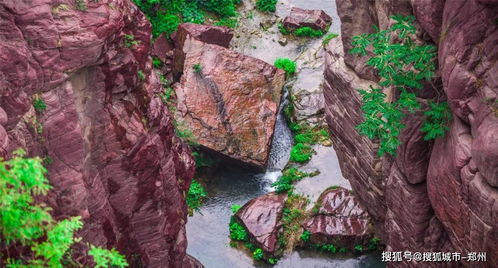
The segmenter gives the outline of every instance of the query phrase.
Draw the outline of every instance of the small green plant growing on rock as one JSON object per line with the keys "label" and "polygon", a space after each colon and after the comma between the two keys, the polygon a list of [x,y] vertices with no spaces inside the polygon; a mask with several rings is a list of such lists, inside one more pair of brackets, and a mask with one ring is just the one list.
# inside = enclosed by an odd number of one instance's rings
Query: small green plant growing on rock
{"label": "small green plant growing on rock", "polygon": [[305,177],[317,175],[314,173],[308,173],[301,171],[295,167],[291,167],[283,170],[282,176],[279,177],[277,181],[273,182],[271,186],[274,187],[276,192],[279,193],[284,193],[294,189],[293,183],[294,183],[300,180]]}
{"label": "small green plant growing on rock", "polygon": [[362,245],[355,245],[354,249],[358,252],[362,252],[364,249]]}
{"label": "small green plant growing on rock", "polygon": [[194,64],[193,67],[194,72],[199,74],[202,73],[203,68],[201,64]]}
{"label": "small green plant growing on rock", "polygon": [[253,252],[253,259],[257,261],[262,260],[264,256],[263,253],[262,249],[259,248],[257,249]]}
{"label": "small green plant growing on rock", "polygon": [[328,34],[325,38],[324,38],[322,43],[324,44],[322,45],[328,45],[331,40],[339,36],[340,35],[333,33]]}
{"label": "small green plant growing on rock", "polygon": [[289,76],[293,75],[296,71],[297,67],[296,62],[292,61],[291,59],[285,58],[278,58],[274,63],[275,67],[283,70],[286,72],[287,76]]}
{"label": "small green plant growing on rock", "polygon": [[140,81],[141,79],[142,81],[145,80],[146,77],[143,71],[141,70],[140,69],[137,73],[137,75]]}
{"label": "small green plant growing on rock", "polygon": [[186,197],[186,202],[188,206],[188,211],[190,216],[192,216],[194,211],[198,211],[202,204],[205,200],[207,196],[207,192],[204,188],[197,180],[193,179]]}
{"label": "small green plant growing on rock", "polygon": [[[361,108],[365,119],[357,128],[360,134],[372,139],[378,139],[381,144],[377,155],[381,156],[386,153],[394,155],[400,143],[399,136],[405,125],[401,123],[408,113],[413,113],[421,108],[412,89],[421,89],[423,80],[430,80],[434,73],[436,67],[434,61],[436,54],[436,48],[431,45],[419,45],[411,39],[416,32],[416,28],[412,24],[415,18],[411,16],[405,17],[396,15],[391,18],[397,22],[389,29],[380,31],[377,26],[374,34],[363,34],[353,37],[351,53],[366,56],[370,53],[366,49],[372,46],[373,52],[366,64],[372,66],[377,70],[380,77],[379,85],[387,89],[394,88],[399,92],[397,99],[386,103],[386,95],[381,88],[370,88],[370,90],[359,89],[363,104]],[[422,130],[427,132],[426,138],[430,139],[443,136],[450,118],[446,104],[430,105],[431,111],[426,113],[427,119],[422,126]]]}
{"label": "small green plant growing on rock", "polygon": [[290,157],[290,161],[298,163],[305,163],[311,160],[312,156],[314,153],[314,151],[310,145],[302,143],[297,143],[292,147]]}
{"label": "small green plant growing on rock", "polygon": [[447,102],[437,103],[429,101],[429,105],[430,109],[424,112],[425,117],[426,115],[426,120],[424,124],[421,129],[421,131],[425,132],[424,140],[429,140],[439,138],[444,136],[447,130],[449,130],[448,123],[452,118],[452,114]]}
{"label": "small green plant growing on rock", "polygon": [[235,204],[231,206],[231,210],[233,214],[237,213],[241,207],[240,205],[236,204]]}
{"label": "small green plant growing on rock", "polygon": [[309,231],[305,230],[301,235],[300,237],[303,242],[308,242],[311,236],[311,233]]}
{"label": "small green plant growing on rock", "polygon": [[85,11],[87,10],[87,6],[85,0],[75,0],[75,4],[77,9],[81,11]]}
{"label": "small green plant growing on rock", "polygon": [[295,35],[301,37],[310,37],[314,38],[316,37],[320,37],[324,35],[324,32],[319,30],[316,30],[310,27],[299,27],[301,28],[297,28],[294,32]]}
{"label": "small green plant growing on rock", "polygon": [[45,111],[47,107],[45,102],[40,97],[36,96],[33,100],[33,105],[35,109],[37,112],[41,112]]}
{"label": "small green plant growing on rock", "polygon": [[136,40],[135,39],[134,35],[130,34],[125,34],[124,37],[124,46],[127,48],[129,48],[139,44],[140,42]]}
{"label": "small green plant growing on rock", "polygon": [[281,23],[279,23],[278,26],[278,28],[281,34],[286,35],[290,34],[291,32]]}
{"label": "small green plant growing on rock", "polygon": [[[47,194],[51,187],[45,175],[46,171],[40,158],[24,158],[25,152],[22,150],[18,150],[13,153],[13,158],[8,161],[0,160],[0,232],[2,239],[2,246],[7,247],[25,248],[21,259],[15,259],[9,256],[0,259],[0,267],[49,267],[60,268],[64,267],[63,263],[70,261],[82,266],[77,260],[73,260],[69,250],[73,244],[80,242],[81,238],[75,238],[73,234],[83,226],[80,216],[58,221],[52,218],[49,212],[51,208],[45,205],[36,202],[36,198]],[[88,255],[92,256],[95,262],[95,267],[107,267],[111,266],[120,268],[128,266],[126,259],[115,250],[108,250],[90,245]]]}
{"label": "small green plant growing on rock", "polygon": [[246,241],[248,240],[248,236],[247,232],[243,226],[238,223],[234,221],[232,223],[231,222],[229,227],[230,233],[230,238],[237,241]]}
{"label": "small green plant growing on rock", "polygon": [[256,4],[256,8],[261,11],[266,12],[275,12],[276,10],[276,8],[277,0],[257,0]]}
{"label": "small green plant growing on rock", "polygon": [[156,68],[160,68],[162,66],[162,62],[159,58],[155,57],[153,57],[153,67]]}

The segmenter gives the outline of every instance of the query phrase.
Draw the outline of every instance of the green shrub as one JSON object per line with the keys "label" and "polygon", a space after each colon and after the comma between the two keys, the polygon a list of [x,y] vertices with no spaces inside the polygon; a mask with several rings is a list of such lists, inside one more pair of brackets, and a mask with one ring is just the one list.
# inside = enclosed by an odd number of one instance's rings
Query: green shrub
{"label": "green shrub", "polygon": [[257,249],[253,252],[253,259],[258,261],[263,259],[264,255],[263,257],[263,253],[262,249],[259,248]]}
{"label": "green shrub", "polygon": [[213,25],[220,26],[225,26],[231,28],[236,28],[238,26],[238,22],[237,18],[229,17],[231,18],[222,18],[217,22]]}
{"label": "green shrub", "polygon": [[308,242],[310,238],[311,234],[309,231],[304,231],[301,235],[300,237],[303,242]]}
{"label": "green shrub", "polygon": [[297,67],[295,62],[290,59],[286,58],[278,58],[274,63],[275,67],[281,69],[285,71],[288,76],[293,75],[296,71]]}
{"label": "green shrub", "polygon": [[[37,204],[35,197],[45,195],[51,188],[45,175],[46,171],[41,162],[41,158],[23,158],[25,151],[18,150],[13,153],[13,158],[8,161],[0,160],[0,231],[3,246],[10,247],[22,247],[27,251],[24,251],[21,259],[14,259],[9,256],[0,259],[0,266],[12,267],[47,267],[62,268],[64,262],[71,258],[70,247],[80,240],[73,237],[76,230],[82,229],[83,224],[79,216],[59,221],[54,220],[49,212],[50,208],[43,204]],[[100,256],[91,250],[87,253],[93,257],[96,264],[94,267],[107,267],[111,264],[115,267],[124,267],[128,266],[124,257],[114,250],[99,249]],[[110,258],[104,260],[101,256],[109,256]],[[81,265],[75,260],[70,261]]]}
{"label": "green shrub", "polygon": [[191,184],[186,198],[186,202],[188,206],[189,210],[189,215],[193,215],[193,211],[198,211],[207,196],[207,193],[204,188],[197,180],[193,179]]}
{"label": "green shrub", "polygon": [[312,28],[308,27],[301,27],[297,29],[294,32],[295,35],[301,37],[320,37],[324,35],[324,32],[320,31],[321,30],[316,30]]}
{"label": "green shrub", "polygon": [[233,214],[237,213],[241,207],[240,205],[235,204],[231,206],[231,210]]}
{"label": "green shrub", "polygon": [[329,42],[333,39],[339,36],[340,35],[333,33],[331,33],[327,35],[323,40],[323,45],[328,45]]}
{"label": "green shrub", "polygon": [[256,8],[261,11],[266,12],[275,12],[276,10],[276,8],[277,0],[257,0],[256,4]]}
{"label": "green shrub", "polygon": [[282,23],[279,23],[278,26],[280,33],[284,34],[282,35],[287,35],[291,33]]}
{"label": "green shrub", "polygon": [[203,68],[202,69],[202,65],[198,64],[194,64],[196,65],[193,65],[193,69],[195,73],[201,73]]}
{"label": "green shrub", "polygon": [[153,67],[156,68],[160,68],[162,65],[162,61],[158,58],[154,57],[153,60]]}
{"label": "green shrub", "polygon": [[274,187],[276,192],[279,193],[283,193],[293,189],[293,183],[294,183],[300,180],[305,177],[312,176],[313,174],[301,171],[295,167],[291,167],[283,170],[282,176],[279,177],[277,181],[276,181],[270,186]]}
{"label": "green shrub", "polygon": [[[360,134],[372,139],[378,139],[381,144],[377,155],[381,156],[387,153],[394,155],[400,143],[399,136],[405,125],[401,123],[408,113],[412,113],[420,109],[421,105],[417,101],[416,95],[412,93],[412,89],[421,89],[423,80],[431,80],[436,67],[434,61],[436,54],[436,48],[431,45],[419,45],[411,39],[416,34],[416,29],[412,24],[415,19],[412,15],[407,17],[396,15],[391,17],[397,22],[389,29],[380,31],[376,26],[376,32],[372,34],[364,34],[353,37],[351,53],[368,56],[367,48],[372,46],[373,52],[366,64],[372,66],[377,70],[380,77],[379,86],[387,88],[393,88],[399,91],[399,98],[391,102],[385,102],[386,96],[381,88],[370,87],[370,90],[359,90],[363,103],[362,108],[364,120],[357,128]],[[430,105],[430,111],[426,112],[426,119],[421,130],[427,132],[425,139],[432,139],[443,136],[451,116],[446,104],[442,103],[437,105]]]}
{"label": "green shrub", "polygon": [[305,163],[311,160],[312,156],[314,152],[311,146],[302,143],[298,143],[293,146],[291,150],[290,161],[298,163]]}
{"label": "green shrub", "polygon": [[335,245],[331,244],[315,244],[317,245],[313,245],[313,249],[314,248],[320,251],[324,252],[328,252],[334,254],[337,252],[337,249]]}
{"label": "green shrub", "polygon": [[44,101],[39,97],[35,97],[33,100],[33,105],[35,109],[37,112],[41,112],[45,111],[47,107]]}
{"label": "green shrub", "polygon": [[248,239],[248,235],[244,227],[238,223],[233,220],[232,221],[229,226],[230,234],[230,238],[237,241],[247,241]]}

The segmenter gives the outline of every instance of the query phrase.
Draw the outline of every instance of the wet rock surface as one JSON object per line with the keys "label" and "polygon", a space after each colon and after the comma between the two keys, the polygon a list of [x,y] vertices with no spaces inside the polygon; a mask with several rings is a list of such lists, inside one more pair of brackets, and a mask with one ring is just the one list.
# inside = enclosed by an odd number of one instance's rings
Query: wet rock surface
{"label": "wet rock surface", "polygon": [[273,255],[278,246],[277,242],[280,225],[280,220],[285,203],[286,195],[279,195],[275,193],[270,193],[251,200],[244,205],[235,215],[236,219],[245,226],[252,240],[264,251]]}
{"label": "wet rock surface", "polygon": [[[151,69],[149,53],[150,39],[150,25],[146,19],[130,1],[86,1],[86,11],[77,10],[73,1],[1,1],[0,6],[1,27],[0,36],[0,77],[0,156],[8,158],[13,150],[22,147],[31,155],[53,160],[48,166],[48,178],[53,188],[43,201],[53,208],[52,214],[58,219],[80,215],[84,222],[84,227],[77,235],[83,237],[83,241],[107,248],[113,247],[127,255],[129,263],[146,267],[194,267],[186,253],[185,223],[187,218],[187,208],[184,198],[194,172],[194,164],[189,149],[175,136],[172,118],[156,94],[162,91],[157,78]],[[45,101],[45,111],[35,111],[32,104],[35,97]],[[135,44],[125,46],[126,34],[134,37]],[[141,71],[143,78],[137,76]]]}
{"label": "wet rock surface", "polygon": [[[497,93],[496,72],[497,47],[493,45],[498,37],[498,27],[494,22],[498,8],[496,1],[447,1],[444,5],[436,1],[390,1],[381,7],[366,1],[338,1],[339,13],[342,20],[342,39],[345,49],[339,48],[341,40],[332,40],[326,49],[325,90],[326,112],[334,146],[337,150],[344,176],[350,180],[353,190],[372,217],[382,239],[388,246],[388,250],[433,251],[460,252],[465,253],[475,251],[487,252],[487,263],[471,264],[464,262],[454,263],[454,267],[493,267],[498,265],[497,244],[497,222],[492,215],[498,214],[495,204],[498,197],[496,186],[496,168],[498,164],[496,149],[497,118],[493,111]],[[389,26],[388,16],[392,14],[411,14],[413,8],[421,27],[438,46],[439,68],[442,80],[442,87],[453,112],[453,120],[445,137],[437,140],[433,144],[424,142],[418,130],[422,120],[418,114],[408,116],[405,122],[407,126],[401,135],[403,144],[398,150],[396,159],[389,157],[377,158],[376,153],[378,145],[359,135],[354,128],[363,119],[359,108],[361,104],[356,88],[366,88],[377,79],[357,56],[342,54],[349,50],[352,36],[369,32],[373,23],[383,29]],[[391,266],[408,267],[436,266],[440,264],[405,262]],[[427,36],[422,32],[420,36]]]}
{"label": "wet rock surface", "polygon": [[[178,115],[198,139],[199,145],[260,169],[264,169],[268,160],[271,142],[285,77],[284,72],[260,60],[246,56],[220,46],[204,43],[187,36],[183,46],[183,52],[185,56],[183,75],[179,83],[175,85],[177,100]],[[196,72],[194,65],[201,69]]]}
{"label": "wet rock surface", "polygon": [[291,10],[290,15],[284,18],[283,24],[286,28],[290,30],[294,30],[301,27],[309,27],[318,30],[326,31],[332,22],[332,18],[328,15],[322,10],[310,10],[293,7]]}
{"label": "wet rock surface", "polygon": [[373,237],[373,230],[370,223],[370,218],[367,213],[356,200],[350,191],[341,187],[326,190],[319,198],[316,204],[317,212],[312,217],[303,224],[304,230],[310,232],[310,239],[308,243],[313,244],[332,244],[339,247],[343,247],[352,249],[356,245],[362,245],[367,244],[369,240]]}

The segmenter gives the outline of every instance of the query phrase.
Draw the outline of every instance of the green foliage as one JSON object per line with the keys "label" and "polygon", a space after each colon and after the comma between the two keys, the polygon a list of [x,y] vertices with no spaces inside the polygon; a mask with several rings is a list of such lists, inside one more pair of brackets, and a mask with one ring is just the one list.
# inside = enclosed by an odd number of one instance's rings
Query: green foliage
{"label": "green foliage", "polygon": [[355,245],[354,250],[359,251],[357,252],[362,252],[364,249],[362,245]]}
{"label": "green foliage", "polygon": [[297,67],[295,62],[290,59],[286,58],[278,58],[274,63],[275,67],[276,67],[285,71],[288,76],[289,76],[293,75],[296,71]]}
{"label": "green foliage", "polygon": [[306,231],[303,232],[300,237],[303,242],[308,242],[310,238],[311,234],[310,232],[306,230]]}
{"label": "green foliage", "polygon": [[[50,208],[43,204],[37,204],[34,196],[46,195],[51,188],[45,176],[46,170],[41,163],[41,158],[22,158],[25,154],[23,150],[18,150],[13,153],[13,158],[8,161],[0,160],[0,223],[1,245],[6,247],[13,246],[20,246],[30,249],[32,253],[24,252],[22,259],[14,259],[9,257],[4,260],[0,259],[0,266],[5,265],[10,268],[19,267],[46,267],[63,268],[62,263],[72,245],[80,241],[79,237],[74,239],[74,233],[83,227],[80,217],[75,217],[58,221],[54,220],[49,213]],[[125,259],[115,250],[112,255],[116,258],[121,257],[122,262],[114,263],[117,267],[124,267],[128,265]],[[97,267],[101,267],[102,261],[94,257]],[[101,252],[110,252],[102,248]]]}
{"label": "green foliage", "polygon": [[37,96],[33,100],[33,105],[35,109],[37,112],[41,112],[45,111],[47,107],[45,103],[41,98]]}
{"label": "green foliage", "polygon": [[368,246],[368,250],[377,250],[379,246],[380,242],[380,238],[374,237],[369,241],[367,248]]}
{"label": "green foliage", "polygon": [[235,204],[231,206],[231,210],[233,214],[237,213],[241,207],[241,205]]}
{"label": "green foliage", "polygon": [[429,104],[430,109],[424,112],[426,119],[421,129],[421,131],[425,132],[424,140],[429,140],[444,137],[446,132],[449,128],[448,125],[452,118],[452,113],[447,102],[437,103],[431,101]]}
{"label": "green foliage", "polygon": [[208,156],[200,152],[194,151],[193,150],[192,154],[194,157],[196,165],[196,168],[207,167],[209,167],[213,165],[214,164],[214,160]]}
{"label": "green foliage", "polygon": [[[197,23],[200,24],[205,22],[206,12],[211,12],[218,16],[221,20],[236,16],[236,5],[241,2],[238,0],[197,0],[193,1],[185,0],[133,0],[138,7],[144,12],[152,25],[152,31],[153,37],[158,37],[161,33],[165,33],[168,38],[177,28],[180,23],[185,22]],[[234,22],[226,20],[222,22],[232,26]]]}
{"label": "green foliage", "polygon": [[276,8],[277,0],[257,0],[256,4],[256,8],[261,11],[266,12],[275,12],[276,10]]}
{"label": "green foliage", "polygon": [[76,9],[77,9],[81,11],[85,11],[87,10],[87,6],[85,0],[75,0]]}
{"label": "green foliage", "polygon": [[284,34],[282,35],[287,35],[291,33],[282,23],[279,23],[278,26],[280,33]]}
{"label": "green foliage", "polygon": [[274,258],[270,258],[266,261],[268,261],[268,263],[273,265],[277,264],[278,260],[279,259]]}
{"label": "green foliage", "polygon": [[316,30],[312,28],[308,27],[299,27],[301,28],[297,28],[294,32],[295,35],[301,37],[320,37],[324,35],[324,32],[320,31],[321,30]]}
{"label": "green foliage", "polygon": [[282,176],[280,176],[278,180],[274,182],[271,186],[274,187],[276,192],[279,193],[283,193],[293,189],[294,188],[293,183],[297,182],[303,178],[309,176],[310,176],[314,175],[310,173],[306,173],[301,171],[295,167],[290,167],[292,168],[284,169],[283,172]]}
{"label": "green foliage", "polygon": [[313,248],[323,252],[327,252],[333,254],[334,254],[338,251],[336,246],[332,244],[316,244],[312,246]]}
{"label": "green foliage", "polygon": [[[374,67],[378,72],[380,79],[379,86],[387,88],[394,88],[400,92],[398,99],[391,102],[385,102],[386,96],[381,88],[370,88],[370,90],[359,90],[363,102],[362,109],[364,116],[364,121],[357,128],[361,134],[380,141],[379,157],[387,153],[394,155],[400,142],[398,137],[405,125],[400,122],[406,117],[406,113],[411,113],[421,108],[416,99],[416,95],[409,91],[413,88],[422,89],[422,79],[430,80],[434,73],[436,67],[434,61],[436,50],[433,45],[418,45],[411,39],[417,30],[412,24],[414,20],[413,16],[404,17],[396,15],[392,17],[396,22],[390,29],[380,31],[377,27],[374,34],[363,34],[353,37],[351,53],[368,56],[367,48],[371,47],[373,52],[366,64]],[[431,134],[426,137],[440,137],[443,126],[428,125],[426,129]],[[442,123],[444,115],[438,114],[432,123],[437,124]]]}
{"label": "green foliage", "polygon": [[193,69],[195,73],[202,73],[202,69],[203,69],[202,65],[198,64],[194,64],[196,65],[193,65]]}
{"label": "green foliage", "polygon": [[253,259],[258,261],[263,259],[264,256],[263,253],[262,249],[259,248],[257,249],[253,252]]}
{"label": "green foliage", "polygon": [[314,152],[311,146],[301,143],[297,143],[292,147],[290,157],[290,161],[298,163],[305,163],[311,160],[312,156]]}
{"label": "green foliage", "polygon": [[232,221],[229,226],[230,233],[230,237],[232,240],[241,241],[246,241],[248,240],[248,236],[247,232],[243,226],[233,220]]}
{"label": "green foliage", "polygon": [[120,254],[114,248],[110,250],[105,249],[91,245],[91,247],[88,254],[91,255],[96,263],[95,268],[120,267],[119,268],[127,267],[128,265],[125,258]]}
{"label": "green foliage", "polygon": [[155,57],[153,57],[153,67],[156,68],[160,68],[162,66],[162,62],[159,58]]}
{"label": "green foliage", "polygon": [[324,44],[322,45],[328,45],[329,42],[333,39],[339,36],[340,35],[333,33],[328,34],[325,38],[324,38],[322,43]]}
{"label": "green foliage", "polygon": [[145,76],[144,72],[141,70],[140,69],[137,73],[137,75],[140,81],[141,79],[142,81],[145,80],[146,77]]}
{"label": "green foliage", "polygon": [[129,48],[133,46],[138,45],[140,42],[136,40],[135,39],[134,35],[130,35],[126,34],[124,36],[124,41],[123,43],[126,48]]}
{"label": "green foliage", "polygon": [[204,188],[197,180],[193,179],[186,197],[186,202],[188,206],[189,210],[189,215],[193,215],[193,211],[198,211],[207,196],[207,192]]}
{"label": "green foliage", "polygon": [[181,139],[188,144],[192,146],[198,146],[198,140],[194,133],[189,129],[183,121],[179,121],[175,120],[173,124],[175,128],[175,133],[177,137]]}
{"label": "green foliage", "polygon": [[232,28],[236,28],[238,26],[238,22],[237,18],[231,17],[229,18],[222,18],[217,22],[213,25],[220,26],[224,26],[234,29]]}

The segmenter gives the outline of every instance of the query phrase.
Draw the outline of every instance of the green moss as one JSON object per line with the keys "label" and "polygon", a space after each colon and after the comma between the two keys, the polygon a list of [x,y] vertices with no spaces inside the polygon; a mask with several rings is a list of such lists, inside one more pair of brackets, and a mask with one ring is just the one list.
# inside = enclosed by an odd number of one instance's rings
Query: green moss
{"label": "green moss", "polygon": [[320,31],[321,30],[316,30],[312,28],[308,27],[299,27],[301,28],[297,28],[293,33],[297,36],[302,37],[311,37],[313,38],[320,37],[324,35],[324,32]]}
{"label": "green moss", "polygon": [[276,10],[276,8],[277,0],[257,0],[256,4],[256,8],[261,11],[266,12],[275,12]]}
{"label": "green moss", "polygon": [[314,152],[311,146],[302,143],[298,143],[293,146],[291,150],[290,161],[298,163],[305,163],[311,160],[312,156]]}

